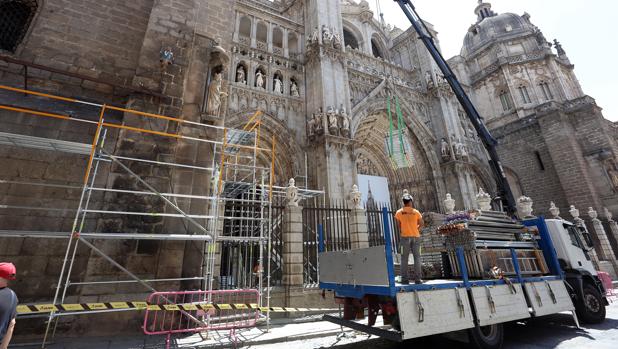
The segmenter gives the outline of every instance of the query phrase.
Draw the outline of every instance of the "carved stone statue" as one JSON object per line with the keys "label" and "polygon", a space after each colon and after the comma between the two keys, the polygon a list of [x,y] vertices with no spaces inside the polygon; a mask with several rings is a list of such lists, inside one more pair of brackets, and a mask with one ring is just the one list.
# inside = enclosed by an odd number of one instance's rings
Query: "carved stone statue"
{"label": "carved stone statue", "polygon": [[208,99],[206,112],[210,115],[220,117],[221,97],[227,97],[227,93],[222,91],[222,73],[216,73],[214,79],[211,83],[208,89]]}
{"label": "carved stone statue", "polygon": [[246,73],[244,68],[241,64],[237,69],[236,76],[236,82],[238,82],[244,84],[246,83]]}
{"label": "carved stone statue", "polygon": [[278,93],[283,94],[283,85],[278,75],[275,75],[274,79],[274,83],[273,90]]}
{"label": "carved stone statue", "polygon": [[340,114],[342,123],[341,128],[341,134],[346,137],[349,136],[350,132],[350,118],[347,113],[345,107],[344,108],[342,104]]}
{"label": "carved stone statue", "polygon": [[316,128],[316,117],[314,113],[308,121],[307,126],[309,138],[315,136]]}
{"label": "carved stone statue", "polygon": [[300,95],[296,81],[292,81],[291,84],[290,88],[290,92],[293,97],[300,97]]}
{"label": "carved stone statue", "polygon": [[457,144],[457,155],[459,156],[463,159],[467,159],[469,156],[465,144],[459,138],[459,142]]}
{"label": "carved stone statue", "polygon": [[341,37],[339,33],[334,33],[332,37],[333,37],[333,45],[334,49],[339,50],[342,48],[342,42]]}
{"label": "carved stone statue", "polygon": [[320,107],[315,115],[316,120],[315,127],[315,133],[318,135],[322,135],[324,132],[324,116],[325,116],[321,107]]}
{"label": "carved stone statue", "polygon": [[361,202],[362,193],[359,190],[358,185],[354,184],[350,193],[350,200],[354,209],[363,209]]}
{"label": "carved stone statue", "polygon": [[455,201],[452,197],[450,193],[448,193],[446,194],[446,198],[444,201],[446,212],[446,214],[454,214],[455,206]]}
{"label": "carved stone statue", "polygon": [[326,25],[322,25],[322,43],[325,45],[327,45],[331,43],[331,34],[330,30]]}
{"label": "carved stone statue", "polygon": [[286,193],[287,205],[290,206],[299,207],[298,202],[300,201],[300,197],[298,193],[298,189],[295,185],[295,181],[293,177],[289,180],[289,184],[286,189]]}
{"label": "carved stone statue", "polygon": [[316,26],[310,38],[310,43],[317,44],[319,41],[319,34],[320,32],[317,26]]}
{"label": "carved stone statue", "polygon": [[258,69],[255,76],[256,78],[256,87],[260,88],[264,88],[264,75],[260,69]]}
{"label": "carved stone statue", "polygon": [[441,155],[444,160],[446,160],[450,159],[450,150],[449,145],[445,138],[442,138],[441,143]]}
{"label": "carved stone statue", "polygon": [[517,210],[519,215],[521,219],[532,217],[532,215],[533,207],[532,209],[533,202],[531,198],[525,196],[521,196],[517,201]]}
{"label": "carved stone statue", "polygon": [[484,189],[480,187],[479,192],[476,196],[476,200],[480,210],[483,211],[490,211],[491,209],[491,196],[483,190]]}
{"label": "carved stone statue", "polygon": [[427,88],[430,89],[434,88],[434,81],[433,79],[430,71],[426,71],[425,75],[426,85],[427,83]]}
{"label": "carved stone statue", "polygon": [[618,190],[618,172],[613,161],[607,162],[606,169],[606,170],[612,185],[615,190]]}
{"label": "carved stone statue", "polygon": [[553,217],[551,218],[556,219],[562,219],[560,216],[560,209],[556,206],[554,202],[550,202],[550,206],[549,211]]}
{"label": "carved stone statue", "polygon": [[329,105],[327,113],[328,128],[331,135],[337,135],[338,131],[338,119],[337,114],[333,107]]}

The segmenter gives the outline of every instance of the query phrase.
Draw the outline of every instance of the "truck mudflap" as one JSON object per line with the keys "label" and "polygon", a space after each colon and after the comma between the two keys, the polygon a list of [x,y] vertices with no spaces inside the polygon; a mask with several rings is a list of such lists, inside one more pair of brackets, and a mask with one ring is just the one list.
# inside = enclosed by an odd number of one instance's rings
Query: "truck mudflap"
{"label": "truck mudflap", "polygon": [[455,288],[453,289],[419,291],[400,293],[397,294],[397,300],[399,320],[403,340],[466,329],[474,327],[474,323],[470,304],[466,289]]}
{"label": "truck mudflap", "polygon": [[472,287],[471,290],[476,316],[480,326],[484,326],[528,318],[530,317],[528,307],[524,293],[520,284],[507,284],[501,285]]}
{"label": "truck mudflap", "polygon": [[524,287],[533,311],[533,315],[537,317],[556,313],[564,311],[572,311],[575,309],[568,291],[563,281],[561,280],[553,280],[551,281],[544,281],[525,283]]}

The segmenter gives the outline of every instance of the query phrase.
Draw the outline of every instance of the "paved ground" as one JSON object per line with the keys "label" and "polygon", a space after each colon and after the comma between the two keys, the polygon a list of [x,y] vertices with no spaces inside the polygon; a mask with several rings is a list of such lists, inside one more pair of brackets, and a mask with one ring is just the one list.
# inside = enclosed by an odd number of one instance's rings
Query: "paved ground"
{"label": "paved ground", "polygon": [[[395,343],[348,330],[342,333],[339,327],[331,323],[311,321],[311,316],[293,323],[276,322],[269,333],[259,328],[238,331],[237,338],[241,343],[238,348],[276,349],[283,346],[296,349],[315,349],[324,348],[351,349],[371,348],[382,349],[401,349],[415,347],[462,347],[462,344],[439,336],[424,338],[403,343]],[[594,349],[618,349],[618,299],[614,298],[614,302],[607,309],[607,319],[602,325],[585,326],[581,329],[576,329],[570,314],[559,314],[529,321],[525,323],[509,324],[506,328],[504,349],[531,349],[550,348],[573,349],[587,348]],[[154,337],[140,336],[128,338],[103,338],[59,339],[47,348],[52,349],[156,349],[165,348],[164,337]],[[234,347],[226,330],[220,333],[212,333],[208,339],[197,335],[174,339],[170,348],[196,349]],[[21,346],[18,348],[40,348],[40,346]]]}

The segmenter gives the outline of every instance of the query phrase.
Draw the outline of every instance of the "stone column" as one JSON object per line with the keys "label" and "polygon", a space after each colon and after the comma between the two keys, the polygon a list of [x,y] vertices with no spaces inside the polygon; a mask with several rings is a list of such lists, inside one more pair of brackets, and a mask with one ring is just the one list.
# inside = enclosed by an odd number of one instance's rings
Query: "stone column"
{"label": "stone column", "polygon": [[285,58],[289,58],[289,49],[288,45],[289,35],[289,31],[287,28],[283,28],[283,54]]}
{"label": "stone column", "polygon": [[[613,274],[611,269],[606,271],[615,279],[618,271],[618,263],[614,255],[608,238],[604,228],[600,219],[598,219],[598,212],[591,207],[589,207],[588,214],[592,220],[594,230],[599,240],[598,250],[602,259],[602,261],[606,261],[610,263],[613,270]],[[607,265],[608,269],[611,266]],[[605,268],[600,268],[604,271]]]}
{"label": "stone column", "polygon": [[303,239],[302,216],[302,208],[298,204],[299,198],[298,193],[298,189],[295,185],[294,179],[290,179],[289,185],[286,190],[287,204],[284,212],[283,225],[283,285],[287,287],[303,287]]}
{"label": "stone column", "polygon": [[[584,220],[580,218],[580,214],[578,209],[576,209],[574,205],[571,205],[570,208],[569,213],[572,215],[573,219],[573,223],[577,226],[582,228],[588,231],[586,226]],[[589,254],[591,258],[593,265],[598,271],[600,263],[599,258],[594,248],[588,251]],[[586,247],[584,246],[584,248],[588,248]]]}
{"label": "stone column", "polygon": [[351,248],[356,249],[369,248],[369,238],[367,220],[366,212],[361,205],[361,193],[358,189],[358,185],[354,185],[350,194],[350,200],[352,204],[352,208],[350,214],[350,232]]}
{"label": "stone column", "polygon": [[257,46],[257,40],[256,36],[257,32],[257,21],[256,17],[252,17],[251,34],[251,48],[256,48]]}

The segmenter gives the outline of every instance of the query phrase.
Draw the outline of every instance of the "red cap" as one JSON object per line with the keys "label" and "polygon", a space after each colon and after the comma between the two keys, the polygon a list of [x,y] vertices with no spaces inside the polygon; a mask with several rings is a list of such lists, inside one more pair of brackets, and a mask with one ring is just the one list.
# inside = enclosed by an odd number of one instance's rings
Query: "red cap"
{"label": "red cap", "polygon": [[9,280],[15,280],[16,270],[15,264],[2,262],[1,264],[0,262],[0,278],[3,278]]}

